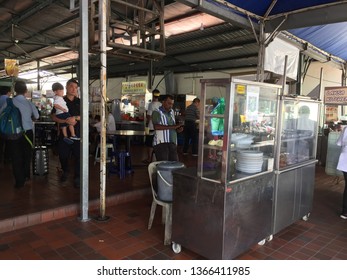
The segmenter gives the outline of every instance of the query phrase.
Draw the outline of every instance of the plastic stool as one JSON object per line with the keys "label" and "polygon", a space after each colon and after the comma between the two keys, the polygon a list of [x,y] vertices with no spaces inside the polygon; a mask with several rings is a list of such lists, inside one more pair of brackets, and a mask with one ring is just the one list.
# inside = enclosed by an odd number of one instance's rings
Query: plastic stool
{"label": "plastic stool", "polygon": [[[111,160],[112,155],[114,152],[114,147],[112,143],[106,143],[106,161],[108,164]],[[94,164],[95,166],[96,162],[100,162],[100,142],[97,146],[95,155]]]}
{"label": "plastic stool", "polygon": [[112,159],[108,169],[108,173],[115,173],[119,175],[120,179],[124,179],[126,175],[126,173],[131,173],[133,172],[131,162],[131,157],[129,152],[125,151],[117,151],[119,152],[114,152],[113,155],[115,159],[115,164],[113,164]]}

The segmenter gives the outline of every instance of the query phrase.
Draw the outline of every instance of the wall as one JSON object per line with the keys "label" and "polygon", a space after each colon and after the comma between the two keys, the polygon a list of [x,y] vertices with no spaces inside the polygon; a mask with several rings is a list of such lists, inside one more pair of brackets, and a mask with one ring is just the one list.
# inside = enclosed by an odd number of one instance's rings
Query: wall
{"label": "wall", "polygon": [[324,87],[341,86],[341,81],[342,71],[329,65],[328,63],[312,62],[308,70],[305,78],[303,84],[302,91],[302,95],[308,95],[314,88],[318,86],[320,82],[321,68],[323,68],[322,90],[324,90]]}
{"label": "wall", "polygon": [[[191,94],[199,96],[201,91],[200,84],[200,79],[224,78],[228,78],[231,76],[243,77],[243,79],[253,79],[253,75],[243,76],[255,71],[255,69],[245,69],[241,72],[231,71],[207,72],[200,72],[181,74],[175,74],[175,81],[178,94]],[[341,86],[341,79],[342,71],[329,65],[328,63],[313,62],[310,66],[304,80],[302,88],[302,95],[307,95],[319,85],[321,68],[323,68],[323,81],[322,83],[323,87],[334,86]],[[124,78],[109,78],[107,84],[107,96],[109,100],[121,97],[121,84],[127,80]],[[165,79],[163,75],[159,75],[154,78],[153,88],[157,87],[162,94],[166,94]],[[128,81],[134,81],[143,80],[147,81],[147,77],[143,76],[130,77]],[[96,81],[91,85],[96,86],[100,85],[100,81]]]}

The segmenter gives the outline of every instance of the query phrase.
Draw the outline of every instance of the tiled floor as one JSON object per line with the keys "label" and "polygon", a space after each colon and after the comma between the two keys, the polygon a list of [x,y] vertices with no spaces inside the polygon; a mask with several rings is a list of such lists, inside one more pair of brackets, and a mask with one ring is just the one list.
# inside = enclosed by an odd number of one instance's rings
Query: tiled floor
{"label": "tiled floor", "polygon": [[[96,221],[99,214],[97,207],[90,213],[91,220],[82,223],[78,218],[79,191],[73,188],[70,182],[60,185],[56,171],[57,162],[55,156],[51,156],[51,169],[48,177],[34,177],[24,189],[17,191],[13,189],[10,168],[1,164],[0,171],[1,180],[0,193],[0,223],[10,217],[21,215],[24,220],[25,214],[38,212],[45,213],[47,222],[7,232],[0,233],[0,259],[68,259],[137,259],[202,259],[204,258],[184,248],[180,254],[176,254],[172,251],[170,246],[163,246],[164,227],[160,224],[160,213],[157,213],[152,229],[147,229],[151,200],[146,166],[141,164],[141,158],[143,154],[142,147],[133,147],[136,154],[135,164],[137,164],[134,174],[121,181],[114,174],[109,178],[107,184],[107,197],[115,199],[106,205],[106,214],[110,219],[103,222]],[[347,260],[347,221],[338,217],[342,197],[343,181],[338,184],[333,183],[333,177],[325,175],[323,168],[318,166],[317,170],[313,209],[309,221],[298,221],[274,236],[273,240],[262,246],[256,245],[237,258],[245,260],[270,259],[280,260],[287,259],[300,259]],[[90,200],[95,200],[99,194],[99,177],[98,167],[93,165],[91,160],[90,185]],[[139,197],[122,199],[126,202],[120,204],[116,197],[138,190],[144,190]],[[181,160],[189,166],[196,164],[196,159],[190,156],[184,157],[180,153]],[[75,205],[71,213],[60,214],[63,205]],[[66,218],[57,219],[61,216]]]}

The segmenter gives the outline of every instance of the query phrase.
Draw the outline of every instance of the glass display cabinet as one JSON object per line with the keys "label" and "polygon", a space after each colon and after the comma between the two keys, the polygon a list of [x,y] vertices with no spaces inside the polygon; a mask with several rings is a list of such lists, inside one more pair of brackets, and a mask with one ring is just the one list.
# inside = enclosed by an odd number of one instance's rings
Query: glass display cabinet
{"label": "glass display cabinet", "polygon": [[226,184],[262,173],[273,169],[275,149],[275,136],[277,121],[277,108],[279,89],[278,85],[261,84],[247,81],[235,80],[231,83],[223,83],[223,79],[211,82],[206,82],[203,92],[203,103],[201,115],[202,116],[200,128],[200,145],[198,169],[198,176],[204,179]]}
{"label": "glass display cabinet", "polygon": [[274,159],[277,145],[276,136],[278,120],[278,109],[280,86],[276,85],[233,79],[211,79],[201,81],[199,140],[198,168],[185,168],[173,172],[174,187],[173,192],[172,237],[174,251],[179,252],[182,246],[210,259],[231,259],[245,251],[258,242],[263,244],[271,234],[273,203],[274,177]]}
{"label": "glass display cabinet", "polygon": [[275,172],[274,205],[272,230],[274,234],[300,219],[308,220],[312,207],[314,187],[316,158],[316,151],[318,135],[318,123],[321,106],[321,102],[304,97],[298,97],[282,96],[280,101],[279,120],[277,135],[278,143],[276,155]]}

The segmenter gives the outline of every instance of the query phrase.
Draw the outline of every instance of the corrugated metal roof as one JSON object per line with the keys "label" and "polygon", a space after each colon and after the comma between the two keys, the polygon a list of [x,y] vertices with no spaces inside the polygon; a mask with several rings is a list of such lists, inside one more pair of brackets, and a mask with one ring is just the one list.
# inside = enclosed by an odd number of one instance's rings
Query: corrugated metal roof
{"label": "corrugated metal roof", "polygon": [[[164,15],[166,39],[166,55],[162,58],[155,58],[153,62],[154,74],[159,74],[167,70],[175,72],[183,72],[233,69],[257,66],[258,45],[254,34],[250,27],[246,28],[232,19],[225,23],[223,15],[219,18],[212,16],[218,13],[212,10],[211,15],[200,11],[198,3],[204,4],[208,1],[188,0],[181,0],[184,4],[172,1],[165,1],[165,11]],[[22,70],[33,69],[39,64],[44,70],[51,70],[57,73],[70,73],[76,71],[78,63],[79,33],[80,25],[79,21],[78,10],[69,10],[70,0],[44,0],[40,1],[26,0],[0,0],[1,7],[0,12],[0,77],[4,76],[3,65],[3,58],[15,58],[19,60]],[[108,66],[108,77],[126,76],[135,74],[147,75],[149,64],[147,60],[140,60],[139,57],[125,56],[115,51],[109,54],[107,62]],[[271,1],[237,1],[227,0],[231,4],[246,9],[250,8],[251,12],[261,16],[267,8]],[[111,1],[111,13],[119,21],[128,20],[131,15],[131,9],[120,9],[116,2]],[[90,68],[91,78],[98,78],[100,65],[98,51],[90,54]],[[323,3],[328,4],[335,1],[304,1],[307,8],[313,3]],[[295,1],[287,12],[303,6]],[[269,15],[274,16],[275,11],[282,11],[277,5]],[[230,11],[231,7],[226,7],[225,2],[219,1],[219,10],[221,5]],[[282,4],[287,7],[286,1],[277,1],[278,5]],[[128,3],[136,5],[137,1],[133,0],[127,0]],[[185,4],[195,5],[194,10]],[[150,5],[153,1],[146,1]],[[208,2],[218,2],[210,0]]]}

